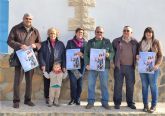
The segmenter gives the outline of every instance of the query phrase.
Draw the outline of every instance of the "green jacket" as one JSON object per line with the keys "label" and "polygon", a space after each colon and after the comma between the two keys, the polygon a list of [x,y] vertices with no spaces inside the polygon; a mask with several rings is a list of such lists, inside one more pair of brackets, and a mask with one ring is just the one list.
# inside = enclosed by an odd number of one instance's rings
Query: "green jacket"
{"label": "green jacket", "polygon": [[109,39],[104,38],[100,41],[103,41],[101,46],[97,47],[99,46],[96,46],[96,44],[97,40],[94,38],[90,40],[89,40],[86,47],[85,46],[85,51],[84,56],[85,66],[90,64],[90,50],[91,48],[100,49],[106,49],[106,53],[107,52],[111,55],[108,57],[106,57],[105,66],[106,70],[108,68],[110,68],[110,62],[113,58],[114,54],[114,51],[111,43]]}

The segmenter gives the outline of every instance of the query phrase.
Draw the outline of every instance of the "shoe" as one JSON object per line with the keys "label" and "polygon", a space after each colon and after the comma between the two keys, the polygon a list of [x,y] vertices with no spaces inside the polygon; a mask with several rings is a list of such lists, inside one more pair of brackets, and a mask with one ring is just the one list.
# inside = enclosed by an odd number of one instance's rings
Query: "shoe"
{"label": "shoe", "polygon": [[72,105],[76,103],[74,102],[76,101],[72,100],[68,103],[68,105]]}
{"label": "shoe", "polygon": [[32,102],[30,101],[26,101],[23,103],[29,106],[34,106],[36,105]]}
{"label": "shoe", "polygon": [[120,109],[120,105],[115,105],[114,108],[116,109]]}
{"label": "shoe", "polygon": [[148,104],[146,105],[144,105],[143,111],[145,112],[149,112],[149,109]]}
{"label": "shoe", "polygon": [[55,103],[54,106],[59,107],[60,107],[60,104]]}
{"label": "shoe", "polygon": [[48,104],[48,107],[52,107],[54,105],[52,104]]}
{"label": "shoe", "polygon": [[127,106],[132,109],[136,109],[136,106],[133,104]]}
{"label": "shoe", "polygon": [[86,109],[90,109],[95,106],[93,104],[89,104],[89,102],[86,107]]}
{"label": "shoe", "polygon": [[79,101],[75,101],[76,105],[80,105],[80,101],[78,100]]}
{"label": "shoe", "polygon": [[103,105],[101,106],[108,110],[110,110],[111,109],[109,105],[107,104],[105,105]]}
{"label": "shoe", "polygon": [[46,104],[49,104],[49,98],[46,98],[45,101]]}
{"label": "shoe", "polygon": [[156,111],[156,106],[151,106],[150,111],[149,109],[149,113],[154,113],[152,112]]}
{"label": "shoe", "polygon": [[19,103],[17,102],[15,103],[13,103],[13,108],[19,108]]}

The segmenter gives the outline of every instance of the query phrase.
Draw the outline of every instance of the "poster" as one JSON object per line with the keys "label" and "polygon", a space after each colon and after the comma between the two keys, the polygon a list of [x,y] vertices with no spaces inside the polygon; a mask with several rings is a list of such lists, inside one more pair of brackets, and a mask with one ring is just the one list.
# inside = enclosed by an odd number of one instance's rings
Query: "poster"
{"label": "poster", "polygon": [[79,69],[81,68],[80,56],[76,55],[77,52],[80,52],[80,49],[67,49],[66,52],[66,67],[68,70]]}
{"label": "poster", "polygon": [[94,49],[92,48],[90,52],[90,70],[103,71],[105,70],[105,60],[106,50],[104,49]]}
{"label": "poster", "polygon": [[24,72],[26,72],[37,67],[38,66],[38,62],[32,48],[30,46],[27,50],[23,50],[21,49],[17,51],[16,52],[17,55],[19,60],[20,60],[20,62],[24,70]]}
{"label": "poster", "polygon": [[155,52],[140,52],[139,54],[138,69],[139,73],[149,73],[153,74],[154,72],[155,58],[156,55]]}

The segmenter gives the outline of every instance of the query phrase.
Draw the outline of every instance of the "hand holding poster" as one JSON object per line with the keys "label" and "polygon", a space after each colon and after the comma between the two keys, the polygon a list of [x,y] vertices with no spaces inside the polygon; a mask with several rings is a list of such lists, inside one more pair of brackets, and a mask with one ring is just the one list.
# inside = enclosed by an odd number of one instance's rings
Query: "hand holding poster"
{"label": "hand holding poster", "polygon": [[155,54],[156,56],[155,52],[140,52],[139,57],[140,57],[139,60],[138,65],[138,69],[139,73],[149,73],[153,74],[154,72],[155,58]]}
{"label": "hand holding poster", "polygon": [[105,60],[106,50],[104,49],[94,49],[92,48],[90,52],[90,70],[103,71],[105,70]]}
{"label": "hand holding poster", "polygon": [[32,48],[30,46],[28,49],[24,50],[21,49],[21,50],[16,51],[16,53],[21,64],[24,70],[24,72],[26,72],[32,69],[33,69],[38,66],[38,62]]}
{"label": "hand holding poster", "polygon": [[67,49],[66,52],[66,67],[68,70],[79,69],[81,68],[80,58],[81,57],[76,54],[76,53],[80,52],[80,49]]}

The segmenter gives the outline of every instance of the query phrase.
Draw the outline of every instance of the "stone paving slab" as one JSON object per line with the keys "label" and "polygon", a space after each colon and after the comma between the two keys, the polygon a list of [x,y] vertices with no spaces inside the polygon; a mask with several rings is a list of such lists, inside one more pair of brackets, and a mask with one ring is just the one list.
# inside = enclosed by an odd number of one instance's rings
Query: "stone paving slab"
{"label": "stone paving slab", "polygon": [[107,110],[102,107],[101,106],[100,102],[96,102],[94,107],[91,109],[85,109],[87,102],[81,102],[81,106],[72,105],[72,106],[67,105],[67,102],[62,102],[60,107],[52,106],[53,107],[48,107],[45,103],[44,101],[34,101],[34,102],[36,106],[32,107],[25,105],[21,102],[20,104],[20,108],[18,109],[13,108],[12,105],[12,101],[1,101],[0,104],[0,116],[106,116],[110,115],[115,116],[134,116],[132,115],[141,116],[151,115],[160,116],[165,116],[165,103],[158,103],[157,110],[157,111],[152,114],[150,113],[146,113],[142,111],[143,105],[142,103],[136,103],[137,110],[133,110],[127,107],[126,104],[127,103],[122,103],[121,108],[122,109],[118,110],[114,109],[112,101],[111,103],[109,103],[111,107],[111,110]]}

